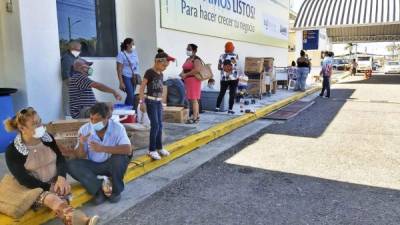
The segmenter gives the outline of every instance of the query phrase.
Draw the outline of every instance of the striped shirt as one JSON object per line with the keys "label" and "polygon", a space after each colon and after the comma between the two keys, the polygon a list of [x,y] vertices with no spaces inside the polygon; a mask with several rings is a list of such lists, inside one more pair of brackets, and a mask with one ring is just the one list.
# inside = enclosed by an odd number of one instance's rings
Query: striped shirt
{"label": "striped shirt", "polygon": [[86,75],[81,74],[76,72],[71,77],[69,82],[70,112],[72,117],[74,118],[78,118],[81,110],[84,108],[93,106],[96,102],[96,100],[92,89],[91,86],[94,82]]}

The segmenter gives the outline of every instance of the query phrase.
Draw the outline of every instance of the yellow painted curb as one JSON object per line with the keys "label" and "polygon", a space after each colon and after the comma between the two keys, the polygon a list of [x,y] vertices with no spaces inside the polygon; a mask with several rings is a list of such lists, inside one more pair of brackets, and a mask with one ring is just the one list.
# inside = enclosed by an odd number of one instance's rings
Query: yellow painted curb
{"label": "yellow painted curb", "polygon": [[[146,155],[134,159],[129,165],[125,175],[124,180],[127,183],[166,164],[212,141],[233,131],[238,128],[243,126],[268,114],[291,103],[320,90],[320,87],[315,87],[305,92],[296,94],[290,97],[257,110],[253,113],[245,114],[236,118],[232,119],[216,125],[206,130],[189,136],[166,146],[166,149],[170,151],[170,156],[157,161],[155,161]],[[24,216],[18,219],[14,219],[5,215],[0,214],[0,225],[40,225],[56,217],[49,209],[41,209],[35,212],[31,210],[27,212]],[[89,195],[83,187],[78,184],[73,186],[73,199],[71,203],[75,207],[79,207],[86,203],[91,199],[91,195]]]}

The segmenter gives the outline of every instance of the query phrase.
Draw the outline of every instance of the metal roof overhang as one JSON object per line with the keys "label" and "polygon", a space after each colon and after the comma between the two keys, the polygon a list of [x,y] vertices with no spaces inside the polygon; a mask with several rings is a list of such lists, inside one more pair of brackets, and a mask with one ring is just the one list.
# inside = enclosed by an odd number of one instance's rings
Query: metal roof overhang
{"label": "metal roof overhang", "polygon": [[305,0],[296,19],[294,27],[295,30],[305,30],[326,28],[328,37],[332,43],[361,42],[400,41],[400,0]]}

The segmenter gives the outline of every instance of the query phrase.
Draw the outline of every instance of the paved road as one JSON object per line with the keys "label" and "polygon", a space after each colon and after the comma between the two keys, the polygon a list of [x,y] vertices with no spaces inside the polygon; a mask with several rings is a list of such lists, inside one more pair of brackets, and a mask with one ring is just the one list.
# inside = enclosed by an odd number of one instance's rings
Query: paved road
{"label": "paved road", "polygon": [[400,76],[376,76],[365,82],[360,77],[351,78],[345,83],[335,85],[331,99],[317,99],[314,105],[290,121],[271,125],[257,135],[245,141],[168,186],[127,211],[109,224],[169,224],[173,225],[186,224],[269,224],[273,225],[328,224],[375,225],[400,224],[400,119]]}

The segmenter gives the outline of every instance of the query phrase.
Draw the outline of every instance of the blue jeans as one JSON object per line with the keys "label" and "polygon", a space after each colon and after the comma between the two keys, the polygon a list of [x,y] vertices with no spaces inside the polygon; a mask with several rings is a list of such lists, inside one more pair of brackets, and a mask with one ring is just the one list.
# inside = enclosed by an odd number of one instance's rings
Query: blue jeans
{"label": "blue jeans", "polygon": [[163,113],[162,102],[148,99],[145,100],[146,103],[147,111],[150,122],[151,127],[149,141],[150,139],[149,147],[149,151],[153,151],[160,150],[163,148],[162,143],[162,132],[163,124],[162,126],[163,117]]}
{"label": "blue jeans", "polygon": [[102,163],[98,163],[87,159],[76,159],[67,161],[68,173],[76,180],[80,182],[91,195],[95,195],[99,191],[102,186],[102,180],[98,179],[96,175],[103,175],[111,177],[113,194],[119,195],[124,189],[124,185],[123,178],[130,160],[130,158],[126,155],[121,155],[113,154],[109,159]]}
{"label": "blue jeans", "polygon": [[310,69],[307,67],[299,67],[297,70],[297,80],[295,90],[300,90],[304,91],[306,87],[306,83],[307,77],[310,72]]}
{"label": "blue jeans", "polygon": [[135,95],[135,91],[136,87],[133,86],[131,79],[131,77],[122,76],[125,87],[125,91],[127,96],[126,95],[125,103],[126,105],[130,105],[133,106],[134,109],[136,109],[136,107],[134,103]]}

